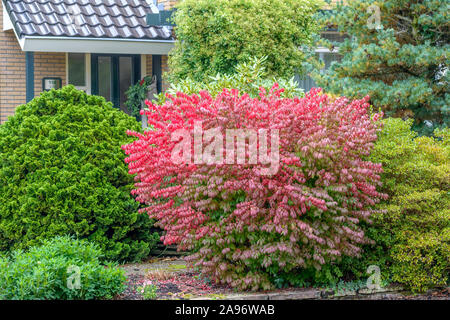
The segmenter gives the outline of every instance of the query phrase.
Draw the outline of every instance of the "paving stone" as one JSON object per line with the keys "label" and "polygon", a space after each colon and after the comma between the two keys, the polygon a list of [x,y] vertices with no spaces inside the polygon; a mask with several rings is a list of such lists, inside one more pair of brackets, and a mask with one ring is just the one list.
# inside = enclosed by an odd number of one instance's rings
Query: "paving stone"
{"label": "paving stone", "polygon": [[357,291],[355,290],[347,290],[343,291],[340,291],[335,293],[334,297],[339,298],[344,297],[355,296],[357,295]]}
{"label": "paving stone", "polygon": [[267,294],[247,294],[245,295],[230,295],[226,296],[225,300],[267,300],[269,299]]}
{"label": "paving stone", "polygon": [[321,297],[321,291],[319,290],[312,289],[310,290],[294,291],[290,292],[274,293],[268,294],[269,301],[270,300],[294,300],[315,299],[320,299]]}
{"label": "paving stone", "polygon": [[367,295],[380,293],[397,292],[404,291],[404,288],[400,286],[388,286],[386,287],[382,287],[378,289],[370,289],[366,287],[358,290],[358,294]]}

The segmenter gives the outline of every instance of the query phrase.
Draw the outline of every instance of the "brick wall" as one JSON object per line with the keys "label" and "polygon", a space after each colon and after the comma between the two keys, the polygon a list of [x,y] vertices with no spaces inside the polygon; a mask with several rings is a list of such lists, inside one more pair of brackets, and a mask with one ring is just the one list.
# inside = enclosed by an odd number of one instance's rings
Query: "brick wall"
{"label": "brick wall", "polygon": [[61,78],[63,86],[67,84],[66,69],[66,54],[64,53],[35,52],[34,57],[34,84],[35,96],[39,96],[42,91],[42,79],[45,77],[54,77]]}
{"label": "brick wall", "polygon": [[[163,54],[161,61],[162,67],[161,65],[163,78],[162,81],[162,92],[166,91],[169,87],[169,83],[166,78],[165,75],[169,70],[168,65],[168,56],[164,55]],[[158,0],[158,4],[163,4],[165,10],[169,10],[173,8],[176,4],[179,1],[175,0]]]}
{"label": "brick wall", "polygon": [[[3,5],[0,0],[0,123],[6,122],[7,117],[14,114],[16,107],[22,104],[26,103],[26,63],[25,54],[21,49],[13,30],[3,32]],[[34,81],[34,85],[35,95],[38,96],[42,91],[42,77],[58,77],[62,78],[62,84],[66,85],[66,62],[65,53],[44,53],[36,52],[34,55],[34,66],[35,70]]]}
{"label": "brick wall", "polygon": [[[147,55],[146,58],[146,75],[150,76],[152,76],[152,55]],[[142,77],[145,76],[145,75],[142,75]]]}
{"label": "brick wall", "polygon": [[25,61],[25,53],[21,51],[20,47],[13,31],[11,30],[4,32],[3,29],[3,13],[2,15],[3,5],[0,0],[0,123],[2,123],[6,120],[8,116],[13,115],[16,107],[26,102],[26,84]]}

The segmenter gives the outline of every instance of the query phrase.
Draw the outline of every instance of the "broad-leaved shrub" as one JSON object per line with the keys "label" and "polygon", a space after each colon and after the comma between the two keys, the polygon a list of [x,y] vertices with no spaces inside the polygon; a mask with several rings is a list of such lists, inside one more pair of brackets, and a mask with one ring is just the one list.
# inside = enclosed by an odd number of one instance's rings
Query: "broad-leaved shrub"
{"label": "broad-leaved shrub", "polygon": [[197,94],[201,91],[208,91],[213,98],[222,92],[224,88],[230,89],[237,89],[241,92],[247,93],[250,97],[255,98],[259,97],[261,87],[269,91],[272,87],[274,83],[278,83],[279,87],[285,90],[279,93],[285,98],[304,97],[304,90],[300,88],[298,83],[294,77],[287,79],[273,77],[267,69],[268,64],[267,56],[260,58],[254,57],[250,58],[246,61],[239,63],[230,74],[220,73],[210,77],[204,81],[196,81],[189,77],[180,80],[171,84],[167,91],[159,94],[154,102],[156,104],[164,104],[167,98],[166,93],[174,96],[178,92],[182,92],[186,94]]}
{"label": "broad-leaved shrub", "polygon": [[[319,268],[342,256],[359,256],[360,245],[368,241],[359,225],[360,221],[367,221],[372,213],[371,207],[386,196],[376,190],[380,180],[381,165],[362,159],[369,155],[380,129],[379,120],[380,114],[369,116],[367,99],[350,101],[343,97],[332,102],[317,89],[310,92],[303,98],[282,98],[276,84],[268,95],[263,88],[259,98],[252,98],[235,90],[225,90],[215,98],[203,90],[197,95],[178,93],[161,106],[150,104],[146,114],[153,129],[142,133],[129,131],[139,139],[123,147],[128,155],[129,172],[136,175],[136,199],[148,206],[141,211],[149,214],[166,232],[163,238],[165,244],[178,244],[179,249],[188,249],[194,251],[188,260],[213,279],[243,289],[273,288],[273,281],[277,274],[300,268]],[[252,154],[245,153],[245,163],[236,163],[234,151],[228,148],[211,152],[224,138],[228,129],[254,130],[260,133],[257,145],[259,156],[257,163],[249,161]],[[200,120],[203,132],[203,161],[199,161],[193,137]],[[263,170],[269,168],[265,158],[276,159],[278,153],[280,161],[269,161],[277,168],[269,174]],[[233,151],[233,164],[208,161],[227,157]],[[187,157],[179,149],[181,142],[188,148]],[[173,154],[185,156],[185,161],[174,161]],[[268,144],[266,150],[261,146],[264,135]],[[191,148],[196,150],[196,159],[190,154]],[[187,135],[187,139],[179,136],[180,131]],[[276,142],[277,133],[279,138],[279,148]]]}
{"label": "broad-leaved shrub", "polygon": [[42,241],[42,245],[32,247],[26,252],[20,250],[14,251],[10,254],[0,258],[0,299],[13,300],[95,299],[110,299],[119,294],[125,289],[125,279],[124,271],[112,263],[100,264],[100,258],[104,255],[97,245],[83,240],[77,240],[67,236]]}
{"label": "broad-leaved shrub", "polygon": [[[393,281],[404,284],[415,292],[422,292],[436,285],[445,285],[449,279],[450,261],[450,129],[435,131],[435,137],[419,137],[411,128],[413,120],[405,121],[399,119],[389,118],[384,121],[384,127],[370,157],[371,161],[383,163],[384,172],[382,176],[383,186],[381,190],[389,195],[389,200],[379,204],[380,212],[373,215],[373,223],[367,233],[377,244],[366,249],[363,261],[370,259],[373,264],[377,257],[381,258],[378,264],[389,273]],[[383,257],[382,251],[388,256]]]}
{"label": "broad-leaved shrub", "polygon": [[313,44],[313,35],[321,30],[313,14],[322,7],[323,2],[315,0],[184,0],[177,3],[177,10],[174,15],[176,40],[174,49],[169,53],[169,82],[176,82],[190,76],[194,80],[207,82],[209,76],[214,76],[218,73],[225,74],[231,74],[236,66],[252,57],[268,56],[268,70],[273,76],[289,78],[298,73],[302,73],[302,63],[305,59],[304,50],[299,50],[300,46]]}
{"label": "broad-leaved shrub", "polygon": [[377,205],[378,211],[372,215],[372,224],[362,224],[365,233],[374,243],[363,246],[363,253],[360,259],[345,258],[332,265],[327,266],[315,274],[310,274],[308,280],[313,283],[329,283],[337,282],[339,277],[356,278],[368,278],[366,271],[369,266],[375,265],[380,268],[383,281],[400,283],[417,294],[433,287],[446,285],[449,281],[450,257],[450,129],[435,131],[435,137],[419,137],[411,128],[414,122],[391,118],[383,119],[383,129],[368,160],[382,164],[384,171],[381,175],[383,184],[379,190],[389,195],[389,199]]}

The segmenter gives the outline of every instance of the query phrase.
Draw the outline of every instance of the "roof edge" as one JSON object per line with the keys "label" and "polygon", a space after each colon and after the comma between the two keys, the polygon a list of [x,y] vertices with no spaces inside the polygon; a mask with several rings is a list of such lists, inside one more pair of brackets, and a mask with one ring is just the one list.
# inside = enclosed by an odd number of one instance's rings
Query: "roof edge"
{"label": "roof edge", "polygon": [[[21,39],[24,42],[21,46],[23,51],[52,52],[68,52],[91,53],[131,54],[148,54],[167,55],[174,45],[175,41],[171,40],[143,39],[109,38],[71,37],[39,36],[26,36]],[[128,42],[131,45],[123,45]]]}

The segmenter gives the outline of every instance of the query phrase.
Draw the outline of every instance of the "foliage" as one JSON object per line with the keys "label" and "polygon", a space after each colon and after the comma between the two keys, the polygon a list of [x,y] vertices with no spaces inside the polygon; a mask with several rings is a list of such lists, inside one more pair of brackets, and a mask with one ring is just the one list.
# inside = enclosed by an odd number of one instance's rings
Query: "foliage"
{"label": "foliage", "polygon": [[[449,278],[450,240],[449,234],[450,226],[450,195],[449,191],[450,177],[450,129],[435,132],[436,138],[420,137],[411,129],[412,120],[404,121],[400,119],[389,118],[384,121],[384,128],[381,132],[369,160],[382,163],[384,172],[382,176],[383,186],[381,191],[389,195],[389,200],[378,204],[379,211],[371,216],[373,224],[362,224],[368,238],[375,240],[375,244],[366,245],[361,259],[346,258],[327,268],[329,282],[334,282],[343,275],[356,277],[358,279],[366,277],[367,266],[374,265],[380,266],[383,281],[393,281],[403,284],[414,292],[423,292],[434,286],[445,285]],[[324,280],[324,274],[313,276],[311,281]]]}
{"label": "foliage", "polygon": [[[318,268],[343,256],[359,256],[359,245],[367,241],[358,223],[369,219],[372,212],[370,207],[386,196],[376,191],[382,166],[362,159],[369,155],[379,129],[379,113],[370,118],[367,112],[367,98],[350,102],[344,97],[331,102],[315,88],[303,98],[280,98],[282,91],[275,85],[269,94],[262,90],[259,98],[252,99],[246,94],[240,96],[238,90],[225,90],[214,99],[206,90],[191,96],[179,92],[161,107],[148,103],[147,118],[154,129],[141,133],[129,131],[139,139],[123,147],[128,155],[129,172],[136,175],[136,199],[148,206],[142,211],[157,219],[157,225],[167,230],[163,238],[165,244],[177,243],[180,249],[190,249],[194,251],[189,260],[214,280],[243,289],[271,288],[274,277],[281,272],[289,272],[297,268]],[[265,172],[264,149],[260,148],[260,163],[223,164],[223,160],[231,150],[216,150],[213,155],[211,149],[219,147],[226,130],[235,128],[260,131],[259,144],[263,143],[265,133],[270,133],[269,157],[274,172]],[[197,161],[193,163],[190,154],[182,161],[172,161],[172,153],[177,156],[180,143],[190,143],[197,120],[201,122],[205,134],[203,156],[205,163]],[[184,132],[187,137],[172,139],[172,133]],[[279,133],[279,149],[276,145],[275,133]],[[214,141],[207,145],[213,135]],[[243,153],[248,160],[251,155]],[[279,162],[276,155],[279,151]]]}
{"label": "foliage", "polygon": [[107,259],[122,260],[134,260],[146,257],[158,237],[150,232],[151,222],[147,217],[138,214],[139,206],[130,194],[133,178],[128,175],[121,145],[132,141],[126,134],[126,129],[140,130],[140,125],[133,118],[114,108],[101,97],[87,95],[70,85],[57,91],[53,90],[42,94],[27,104],[18,107],[15,114],[0,126],[0,251],[15,249],[24,249],[37,244],[43,239],[69,234],[96,242],[105,253]]}
{"label": "foliage", "polygon": [[356,292],[361,289],[365,288],[366,286],[366,282],[362,280],[359,280],[355,281],[351,281],[347,282],[343,281],[339,281],[338,283],[331,287],[331,288],[334,292],[334,296],[336,296],[348,294]]}
{"label": "foliage", "polygon": [[[11,253],[9,257],[0,257],[0,299],[17,300],[43,300],[66,299],[109,299],[122,292],[125,288],[126,279],[123,270],[110,263],[103,265],[99,262],[103,252],[95,244],[65,236],[43,241],[41,246],[31,247],[28,252],[18,250]],[[77,279],[79,275],[79,283]]]}
{"label": "foliage", "polygon": [[[198,94],[200,91],[205,90],[215,97],[222,92],[224,88],[231,89],[237,89],[241,92],[247,93],[250,97],[255,98],[259,97],[259,93],[261,87],[268,91],[271,89],[274,83],[278,83],[279,87],[285,89],[280,95],[285,98],[304,97],[303,89],[299,88],[298,83],[292,78],[289,80],[283,79],[271,78],[268,73],[266,68],[267,64],[267,56],[260,58],[250,58],[248,61],[238,64],[232,74],[218,74],[214,77],[209,77],[209,81],[205,82],[194,81],[190,77],[179,81],[175,84],[171,84],[170,88],[166,92],[171,95],[176,95],[177,92],[182,92],[186,94]],[[167,96],[162,92],[153,103],[160,105],[165,103]]]}
{"label": "foliage", "polygon": [[207,82],[209,76],[213,76],[218,73],[225,74],[231,74],[236,65],[247,60],[253,56],[260,57],[268,55],[268,72],[274,76],[291,78],[297,71],[301,72],[301,65],[304,55],[297,47],[304,44],[311,44],[311,35],[318,30],[316,22],[313,18],[313,13],[321,7],[322,2],[317,0],[183,0],[178,4],[174,19],[176,26],[175,30],[177,39],[175,47],[169,55],[170,83],[190,77],[194,80]]}
{"label": "foliage", "polygon": [[[450,129],[435,132],[436,138],[426,137],[418,137],[410,128],[413,121],[403,121],[399,119],[386,119],[385,128],[380,135],[370,159],[383,164],[384,171],[382,175],[383,185],[383,191],[389,194],[390,200],[379,205],[384,212],[373,215],[374,222],[370,235],[378,244],[379,249],[389,252],[388,260],[393,280],[407,285],[414,291],[424,291],[432,286],[446,284],[450,265],[450,149]],[[369,259],[373,251],[368,250]]]}
{"label": "foliage", "polygon": [[154,300],[157,298],[157,294],[158,286],[157,286],[153,284],[145,284],[144,286],[140,287],[139,288],[141,292],[144,299],[147,300]]}
{"label": "foliage", "polygon": [[134,85],[129,88],[126,92],[127,99],[125,105],[130,113],[130,115],[134,117],[140,122],[140,117],[141,103],[147,99],[147,94],[148,86],[152,85],[153,80],[151,76],[146,76]]}
{"label": "foliage", "polygon": [[[382,108],[385,113],[390,116],[415,118],[414,129],[424,134],[430,134],[437,127],[450,125],[450,102],[448,60],[450,32],[449,11],[450,1],[420,0],[357,0],[347,1],[345,5],[338,4],[335,10],[324,15],[321,20],[328,26],[337,26],[338,30],[349,35],[348,39],[342,43],[330,43],[322,39],[321,44],[330,47],[338,46],[343,61],[334,64],[327,70],[315,71],[311,74],[319,86],[323,87],[325,91],[355,98],[359,98],[367,95],[371,96],[370,103],[377,108]],[[380,28],[376,29],[376,6],[380,9]]]}
{"label": "foliage", "polygon": [[[392,256],[394,263],[392,267],[393,280],[405,284],[412,289],[413,292],[424,292],[428,289],[434,286],[446,286],[448,279],[450,256],[450,239],[448,235],[444,238],[442,234],[432,232],[424,234],[411,233],[412,238],[403,239],[402,243],[394,246],[392,250]],[[447,220],[450,218],[447,213]]]}

